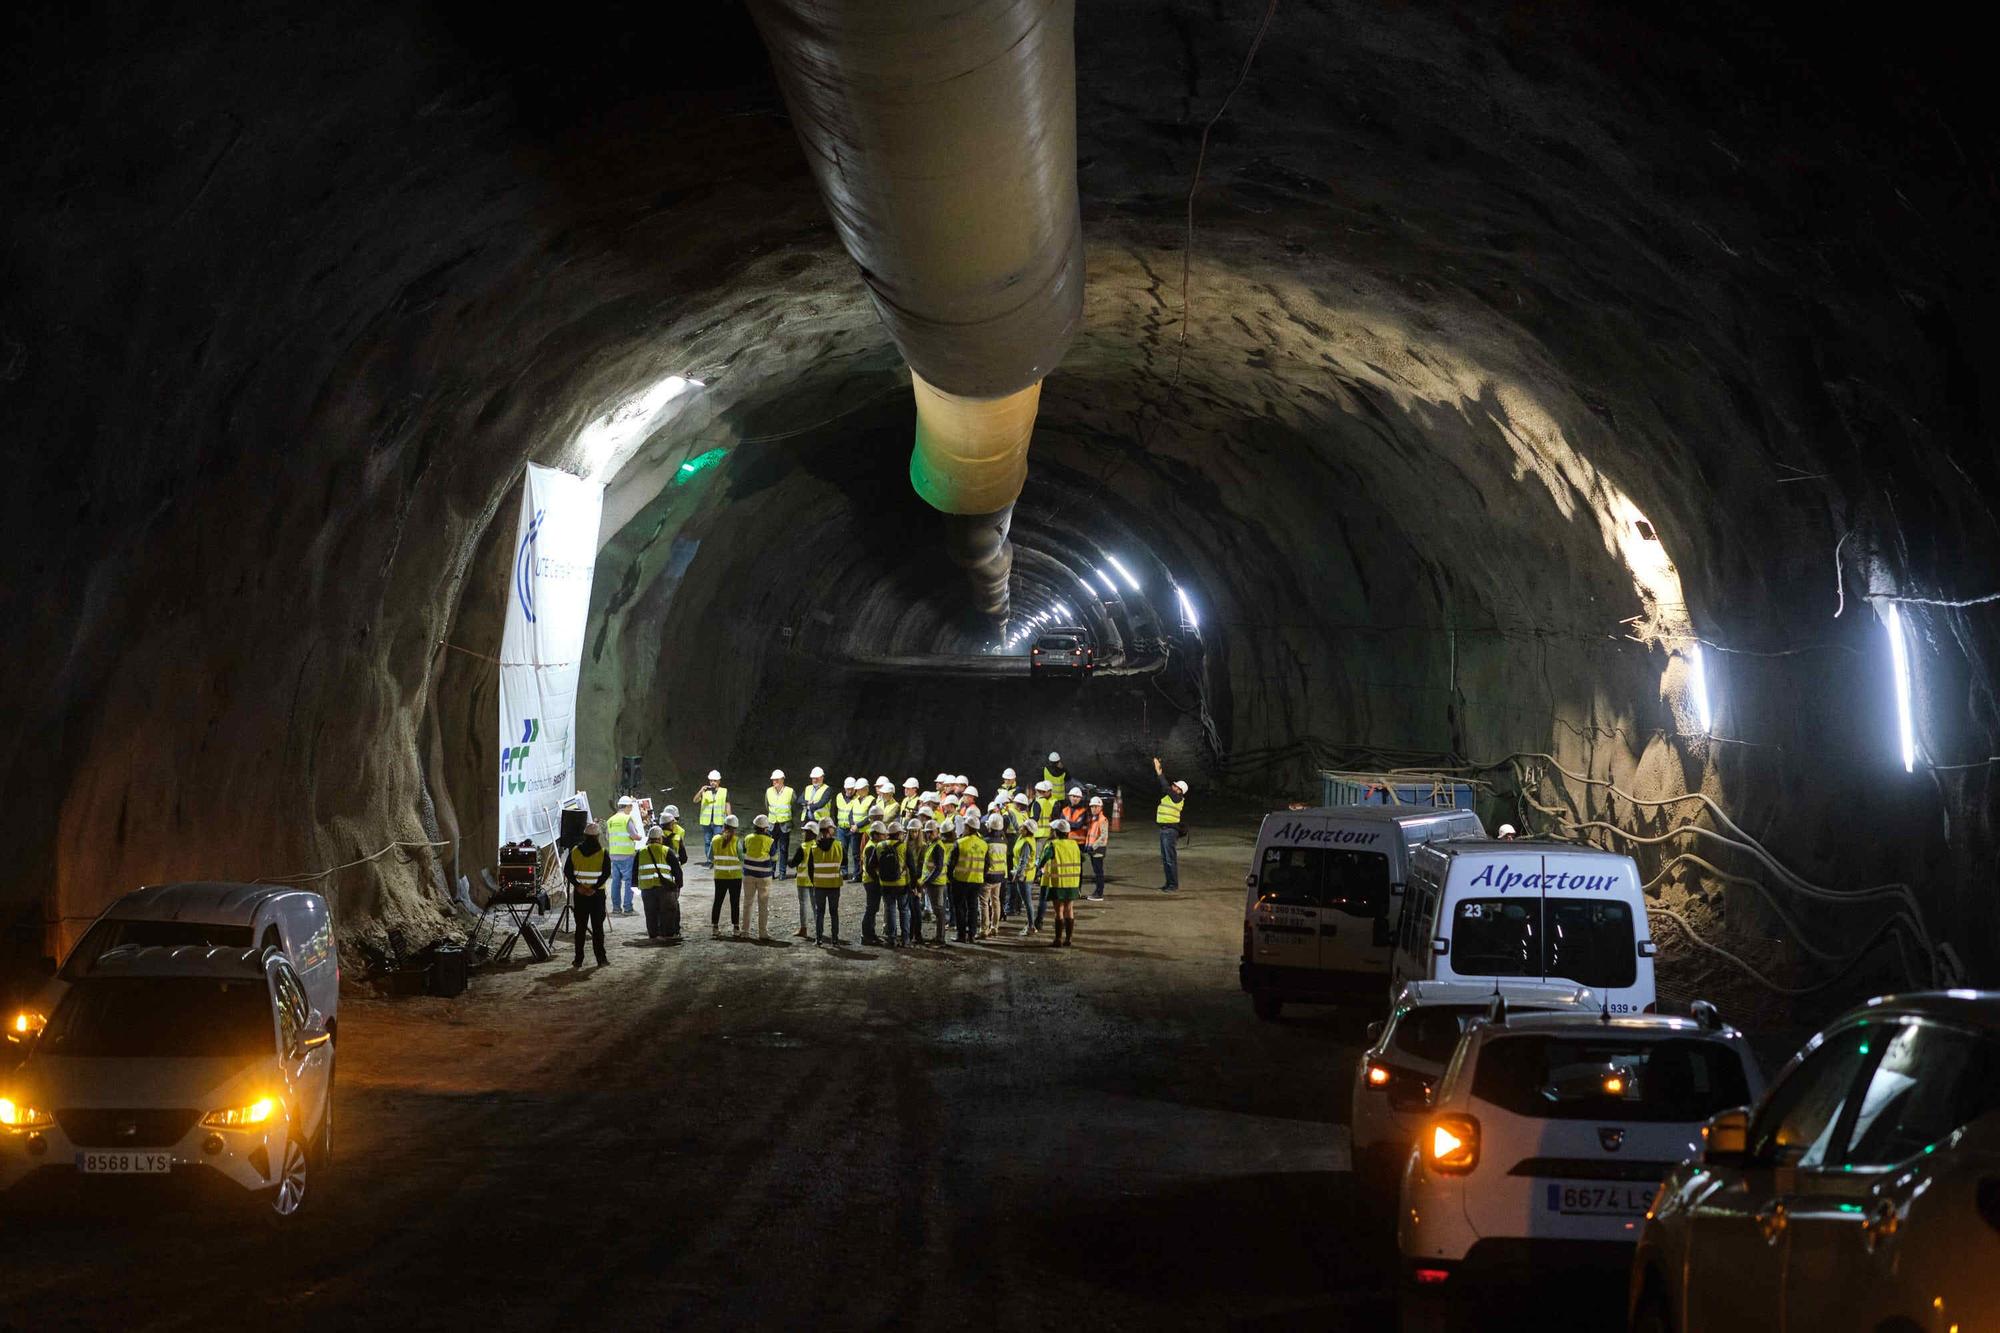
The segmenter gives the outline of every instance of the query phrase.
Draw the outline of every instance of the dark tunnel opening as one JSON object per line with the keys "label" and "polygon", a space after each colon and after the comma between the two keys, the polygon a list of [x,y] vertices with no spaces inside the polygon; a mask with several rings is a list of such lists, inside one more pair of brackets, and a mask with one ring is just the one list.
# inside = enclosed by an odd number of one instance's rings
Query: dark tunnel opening
{"label": "dark tunnel opening", "polygon": [[[1145,791],[1152,755],[1246,799],[1310,795],[1320,769],[1472,768],[1493,804],[1534,825],[1640,849],[1689,967],[1764,996],[1834,980],[1814,1005],[1872,985],[1993,977],[1993,607],[1982,603],[1996,548],[1990,389],[1990,143],[1947,78],[1850,64],[1734,10],[1294,10],[1209,144],[1191,249],[1184,211],[1197,139],[1246,45],[1245,16],[1119,0],[1078,14],[1079,171],[1088,267],[1082,331],[1043,389],[1026,488],[1013,514],[1015,636],[1045,613],[1084,625],[1107,667],[1086,682],[1030,680],[1011,640],[971,613],[937,513],[909,490],[909,377],[827,221],[754,29],[736,4],[694,18],[611,4],[528,34],[459,6],[246,7],[228,28],[204,6],[163,13],[24,11],[11,20],[9,122],[40,127],[5,150],[10,239],[0,369],[22,477],[7,499],[12,610],[0,635],[26,705],[0,759],[13,807],[44,811],[6,896],[20,935],[61,942],[118,887],[154,879],[303,873],[411,843],[337,881],[342,921],[378,952],[436,937],[452,884],[491,861],[492,673],[520,465],[532,458],[608,481],[579,720],[581,786],[609,791],[622,753],[683,790],[704,770],[995,771],[1059,748],[1077,770]],[[1886,621],[1893,608],[1914,664],[1912,765],[1900,761]],[[1706,797],[1751,835],[1723,849],[1679,835]],[[1803,942],[1782,917],[1811,902],[1830,915],[1825,937]],[[622,50],[699,51],[665,69]],[[1777,987],[1703,953],[1697,935]]]}

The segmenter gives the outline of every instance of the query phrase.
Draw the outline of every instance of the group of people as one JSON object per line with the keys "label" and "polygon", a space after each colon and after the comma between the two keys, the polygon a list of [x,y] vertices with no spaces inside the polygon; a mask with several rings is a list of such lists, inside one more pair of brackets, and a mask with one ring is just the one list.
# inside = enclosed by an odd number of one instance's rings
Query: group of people
{"label": "group of people", "polygon": [[[1111,819],[1102,797],[1071,781],[1058,753],[1051,752],[1040,779],[1028,790],[1010,767],[986,801],[964,774],[939,773],[929,789],[910,777],[899,794],[888,778],[847,778],[836,795],[817,766],[802,793],[788,787],[783,770],[774,770],[749,832],[744,833],[719,771],[711,770],[696,796],[697,823],[714,883],[710,930],[720,938],[725,902],[733,934],[768,938],[770,882],[788,872],[794,877],[799,901],[796,937],[840,944],[840,893],[849,882],[863,887],[862,943],[897,948],[925,942],[924,925],[936,924],[931,944],[944,945],[947,926],[961,944],[992,938],[1015,916],[1021,937],[1039,933],[1053,903],[1055,947],[1073,942],[1077,900],[1103,901]],[[643,904],[647,936],[672,941],[682,939],[679,902],[689,856],[677,806],[665,806],[659,825],[644,827],[633,799],[625,795],[602,826],[592,821],[562,859],[577,918],[574,966],[581,967],[588,932],[600,965],[608,962],[603,940],[605,914],[632,915],[634,888]],[[1157,810],[1165,893],[1179,890],[1177,844],[1184,835],[1185,781],[1168,781],[1158,758],[1153,759],[1162,794]],[[1095,887],[1085,894],[1085,862]]]}

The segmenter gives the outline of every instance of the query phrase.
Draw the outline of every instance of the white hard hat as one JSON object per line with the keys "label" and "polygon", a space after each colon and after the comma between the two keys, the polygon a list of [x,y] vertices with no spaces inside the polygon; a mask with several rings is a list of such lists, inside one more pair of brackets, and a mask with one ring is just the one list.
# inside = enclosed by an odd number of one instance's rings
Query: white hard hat
{"label": "white hard hat", "polygon": [[762,814],[757,814],[753,820],[753,826],[759,828],[768,828],[770,823],[768,815]]}
{"label": "white hard hat", "polygon": [[721,776],[718,770],[711,769],[706,776],[709,781],[719,781]]}
{"label": "white hard hat", "polygon": [[1071,797],[1079,797],[1083,794],[1080,786],[1072,786],[1067,793]]}
{"label": "white hard hat", "polygon": [[968,797],[977,797],[979,793],[977,788],[968,784],[961,794]]}
{"label": "white hard hat", "polygon": [[823,767],[815,766],[810,770],[809,777],[819,779],[824,777],[825,773]]}
{"label": "white hard hat", "polygon": [[869,831],[873,833],[881,833],[885,831],[884,821],[878,820],[872,820],[869,826]]}
{"label": "white hard hat", "polygon": [[669,820],[677,819],[679,814],[678,807],[674,805],[666,805],[663,810],[663,816]]}
{"label": "white hard hat", "polygon": [[878,787],[892,787],[891,780],[885,775],[880,775],[876,780],[875,785]]}
{"label": "white hard hat", "polygon": [[818,822],[818,828],[823,832],[832,832],[836,830],[835,820],[824,818]]}
{"label": "white hard hat", "polygon": [[1046,780],[1042,780],[1035,783],[1035,790],[1039,792],[1053,792],[1052,784]]}
{"label": "white hard hat", "polygon": [[948,783],[951,779],[950,774],[941,771],[936,776],[935,781],[940,784]]}
{"label": "white hard hat", "polygon": [[1188,791],[1188,785],[1185,781],[1177,780],[1171,784],[1174,789],[1184,794]]}
{"label": "white hard hat", "polygon": [[992,831],[1001,831],[1004,827],[1004,822],[998,814],[988,815],[986,822],[986,828]]}
{"label": "white hard hat", "polygon": [[848,776],[843,779],[843,788],[851,787],[857,785],[860,780],[852,776]]}
{"label": "white hard hat", "polygon": [[1027,820],[1022,823],[1020,827],[1022,832],[1031,836],[1038,832],[1037,827],[1032,820]]}
{"label": "white hard hat", "polygon": [[1017,776],[1016,770],[1011,767],[1003,768],[1003,780],[1015,780]]}
{"label": "white hard hat", "polygon": [[939,794],[934,790],[927,790],[920,793],[920,803],[936,804],[939,799]]}
{"label": "white hard hat", "polygon": [[889,833],[901,833],[903,830],[903,822],[899,819],[893,819],[888,821],[885,827],[885,831]]}
{"label": "white hard hat", "polygon": [[773,780],[782,780],[785,776],[783,769],[774,769],[769,776]]}
{"label": "white hard hat", "polygon": [[1057,763],[1061,762],[1061,755],[1057,752],[1051,751],[1048,756],[1048,762]]}
{"label": "white hard hat", "polygon": [[1502,823],[1498,828],[1497,833],[1499,837],[1504,838],[1517,835],[1517,831],[1511,823]]}
{"label": "white hard hat", "polygon": [[1052,831],[1059,832],[1065,832],[1069,831],[1070,826],[1067,820],[1061,818],[1057,818],[1051,821],[1050,827]]}
{"label": "white hard hat", "polygon": [[725,817],[724,824],[727,827],[734,828],[739,826],[739,819],[733,813]]}
{"label": "white hard hat", "polygon": [[1092,796],[1087,804],[1092,807],[1102,807],[1104,803],[1101,797]]}
{"label": "white hard hat", "polygon": [[665,831],[660,825],[650,825],[647,830],[647,836],[649,841],[663,841],[665,837]]}
{"label": "white hard hat", "polygon": [[913,776],[906,779],[903,784],[903,788],[915,788],[920,787],[920,781]]}
{"label": "white hard hat", "polygon": [[635,803],[634,799],[629,795],[619,796],[616,802],[616,806],[621,808],[633,806]]}
{"label": "white hard hat", "polygon": [[1030,799],[1026,793],[1016,793],[1013,798],[1013,804],[1018,806],[1025,807],[1030,806]]}

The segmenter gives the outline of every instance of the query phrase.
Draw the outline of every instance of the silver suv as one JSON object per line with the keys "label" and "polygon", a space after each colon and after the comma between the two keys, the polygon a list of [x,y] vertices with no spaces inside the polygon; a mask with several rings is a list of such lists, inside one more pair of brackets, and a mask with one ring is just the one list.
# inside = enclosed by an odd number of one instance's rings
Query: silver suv
{"label": "silver suv", "polygon": [[1652,1333],[1674,1330],[1943,1330],[1987,1327],[2000,1307],[2000,992],[1956,991],[1881,998],[1856,1008],[1813,1038],[1787,1066],[1757,1107],[1722,1111],[1704,1126],[1702,1153],[1667,1176],[1640,1236],[1629,1290],[1632,1328]]}

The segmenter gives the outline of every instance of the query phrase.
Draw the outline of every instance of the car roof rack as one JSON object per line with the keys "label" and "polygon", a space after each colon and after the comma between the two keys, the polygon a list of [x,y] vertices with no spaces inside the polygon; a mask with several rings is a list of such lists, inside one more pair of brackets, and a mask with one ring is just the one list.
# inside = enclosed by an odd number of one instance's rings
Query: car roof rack
{"label": "car roof rack", "polygon": [[1717,1031],[1723,1026],[1718,1007],[1712,1002],[1704,999],[1696,999],[1689,1003],[1689,1013],[1703,1031]]}

